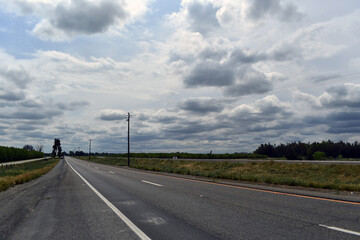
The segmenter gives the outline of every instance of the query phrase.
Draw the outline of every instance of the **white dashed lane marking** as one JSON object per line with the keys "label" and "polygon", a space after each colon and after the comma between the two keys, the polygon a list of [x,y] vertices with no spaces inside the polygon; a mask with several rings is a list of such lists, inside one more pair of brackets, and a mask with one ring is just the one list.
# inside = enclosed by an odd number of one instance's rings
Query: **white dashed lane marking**
{"label": "white dashed lane marking", "polygon": [[332,226],[321,225],[321,223],[319,226],[327,228],[333,230],[342,232],[358,236],[360,236],[360,232],[357,232],[349,230],[336,227]]}
{"label": "white dashed lane marking", "polygon": [[143,180],[141,182],[153,185],[160,187],[164,186],[163,185],[151,182]]}

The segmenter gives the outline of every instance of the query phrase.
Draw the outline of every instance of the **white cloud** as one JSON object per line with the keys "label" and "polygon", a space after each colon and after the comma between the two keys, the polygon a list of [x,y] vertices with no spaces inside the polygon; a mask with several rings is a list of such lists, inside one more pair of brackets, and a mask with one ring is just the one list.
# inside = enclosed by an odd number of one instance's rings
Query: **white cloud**
{"label": "white cloud", "polygon": [[37,1],[27,0],[17,0],[10,3],[3,1],[8,10],[24,15],[31,15],[36,17],[39,21],[32,30],[33,34],[43,40],[60,41],[67,40],[79,35],[89,35],[107,32],[111,28],[121,30],[125,24],[129,24],[140,19],[147,11],[150,0],[140,0],[132,1],[126,0],[122,1],[102,0],[98,1],[86,0],[65,0],[49,1],[41,0]]}
{"label": "white cloud", "polygon": [[325,107],[335,108],[340,107],[359,108],[360,110],[360,84],[348,83],[347,83],[343,85],[339,85],[328,88],[326,92],[319,97],[321,104]]}
{"label": "white cloud", "polygon": [[[14,29],[7,37],[11,38],[14,34],[33,33],[21,35],[26,43],[18,51],[8,42],[1,43],[4,50],[0,50],[0,124],[7,136],[2,141],[19,144],[15,137],[22,136],[25,142],[43,136],[47,141],[55,136],[63,138],[67,151],[73,147],[88,144],[84,139],[96,137],[99,150],[117,152],[125,141],[126,127],[125,117],[128,111],[132,114],[132,131],[137,151],[175,150],[206,151],[213,149],[220,151],[231,151],[252,150],[258,143],[287,141],[317,138],[321,136],[328,138],[344,133],[344,140],[351,139],[352,126],[360,111],[360,92],[358,84],[359,40],[357,31],[359,24],[359,11],[348,8],[348,12],[334,18],[326,12],[326,6],[321,9],[308,9],[306,4],[288,0],[279,1],[185,0],[179,3],[179,9],[171,14],[167,8],[151,9],[151,1],[141,0],[131,1],[87,0],[25,0],[1,1],[4,15],[8,10],[22,16],[16,20],[25,22],[26,28]],[[312,12],[322,15],[321,22],[317,21]],[[47,41],[68,41],[64,42],[44,42],[37,38]],[[157,17],[158,12],[165,14]]]}

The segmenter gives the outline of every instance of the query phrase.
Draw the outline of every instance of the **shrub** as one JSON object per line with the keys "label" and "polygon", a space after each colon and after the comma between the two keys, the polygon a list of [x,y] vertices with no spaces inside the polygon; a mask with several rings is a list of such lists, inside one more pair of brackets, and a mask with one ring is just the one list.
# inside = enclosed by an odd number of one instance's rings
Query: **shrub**
{"label": "shrub", "polygon": [[313,159],[316,160],[324,160],[326,159],[326,155],[325,152],[316,151],[313,155]]}

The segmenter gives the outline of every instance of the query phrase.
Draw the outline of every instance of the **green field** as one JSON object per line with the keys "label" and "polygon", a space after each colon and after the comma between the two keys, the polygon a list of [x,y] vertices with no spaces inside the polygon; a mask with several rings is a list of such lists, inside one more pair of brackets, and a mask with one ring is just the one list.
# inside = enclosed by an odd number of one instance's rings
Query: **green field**
{"label": "green field", "polygon": [[[283,185],[309,187],[316,188],[355,191],[360,191],[360,165],[332,164],[290,163],[280,163],[272,161],[266,162],[237,163],[231,162],[206,162],[178,161],[154,159],[131,159],[131,167],[146,170],[206,177],[217,179],[224,179],[253,182]],[[124,158],[106,158],[92,157],[91,160],[98,163],[125,166],[128,161]],[[88,160],[85,156],[83,159]]]}
{"label": "green field", "polygon": [[[127,164],[127,159],[119,157],[93,157],[93,155],[90,159],[91,162],[95,162],[96,163],[112,165],[121,166],[126,166]],[[89,160],[89,157],[87,156],[82,156],[80,157],[76,157],[83,160]]]}
{"label": "green field", "polygon": [[14,165],[4,166],[0,167],[0,191],[4,191],[9,188],[17,184],[21,184],[29,181],[33,179],[37,178],[50,171],[59,161],[59,159],[50,159],[48,160],[43,160],[26,163]]}

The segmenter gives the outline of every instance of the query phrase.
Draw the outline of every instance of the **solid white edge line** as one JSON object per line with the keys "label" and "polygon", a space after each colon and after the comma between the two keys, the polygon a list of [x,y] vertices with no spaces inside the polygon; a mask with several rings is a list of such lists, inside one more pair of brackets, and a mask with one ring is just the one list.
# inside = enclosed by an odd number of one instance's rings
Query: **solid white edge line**
{"label": "solid white edge line", "polygon": [[140,182],[142,182],[154,185],[160,187],[164,186],[163,185],[151,182],[143,180]]}
{"label": "solid white edge line", "polygon": [[114,174],[115,174],[115,172],[109,171],[108,170],[109,173]]}
{"label": "solid white edge line", "polygon": [[83,177],[74,169],[70,163],[66,160],[67,163],[78,176],[90,187],[90,189],[94,191],[110,208],[111,209],[115,212],[122,221],[126,223],[129,228],[141,239],[146,240],[152,240],[142,231],[132,222],[119,210],[109,201],[96,189]]}
{"label": "solid white edge line", "polygon": [[349,230],[336,227],[332,226],[328,226],[320,224],[318,225],[329,229],[338,231],[346,233],[351,234],[358,236],[360,236],[360,232],[357,232]]}

